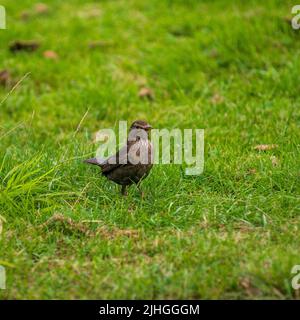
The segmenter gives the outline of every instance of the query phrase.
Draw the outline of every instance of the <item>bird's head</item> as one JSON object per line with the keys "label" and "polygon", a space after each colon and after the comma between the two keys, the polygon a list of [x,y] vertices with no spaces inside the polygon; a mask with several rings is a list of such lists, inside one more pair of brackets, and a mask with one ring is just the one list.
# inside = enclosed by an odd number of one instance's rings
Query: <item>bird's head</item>
{"label": "bird's head", "polygon": [[132,141],[136,141],[142,139],[148,139],[149,132],[152,128],[153,127],[146,122],[146,121],[141,120],[137,120],[133,122],[130,128],[128,139]]}
{"label": "bird's head", "polygon": [[130,130],[134,129],[138,130],[142,130],[149,131],[152,129],[152,126],[145,121],[141,120],[137,120],[133,122],[130,128]]}

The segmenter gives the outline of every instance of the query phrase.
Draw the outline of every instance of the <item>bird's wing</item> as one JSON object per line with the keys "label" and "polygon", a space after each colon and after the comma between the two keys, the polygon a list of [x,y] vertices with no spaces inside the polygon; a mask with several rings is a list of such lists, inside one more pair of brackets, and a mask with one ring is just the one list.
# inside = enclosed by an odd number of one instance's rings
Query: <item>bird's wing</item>
{"label": "bird's wing", "polygon": [[100,166],[103,174],[107,174],[112,171],[121,166],[128,164],[128,151],[130,148],[133,142],[134,141],[130,141],[123,147],[114,155],[105,160]]}
{"label": "bird's wing", "polygon": [[105,160],[94,158],[89,159],[85,160],[85,162],[93,165],[97,165],[101,167],[102,171],[103,174],[106,175],[117,168],[121,166],[127,165],[129,164],[130,166],[130,162],[128,158],[128,152],[133,144],[136,142],[134,141],[127,141],[127,145],[126,145],[119,150],[116,154],[110,157]]}

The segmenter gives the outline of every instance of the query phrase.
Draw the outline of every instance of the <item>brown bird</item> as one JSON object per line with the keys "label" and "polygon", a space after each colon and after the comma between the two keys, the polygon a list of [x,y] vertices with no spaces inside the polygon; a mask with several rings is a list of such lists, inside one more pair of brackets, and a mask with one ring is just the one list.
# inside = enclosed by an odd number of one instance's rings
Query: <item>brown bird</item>
{"label": "brown bird", "polygon": [[131,125],[126,145],[122,148],[114,155],[104,160],[93,158],[85,160],[86,163],[99,166],[101,169],[102,174],[110,180],[122,186],[121,191],[122,195],[127,195],[126,187],[134,183],[139,187],[139,182],[148,176],[153,164],[153,147],[149,139],[149,132],[152,127],[146,121],[136,120]]}

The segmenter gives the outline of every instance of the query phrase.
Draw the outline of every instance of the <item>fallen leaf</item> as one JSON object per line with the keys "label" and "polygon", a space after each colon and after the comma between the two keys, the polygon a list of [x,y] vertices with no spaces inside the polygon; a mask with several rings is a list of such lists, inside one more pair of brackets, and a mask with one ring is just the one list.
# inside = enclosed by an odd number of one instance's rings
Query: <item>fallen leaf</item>
{"label": "fallen leaf", "polygon": [[37,41],[22,41],[19,40],[12,42],[9,46],[10,51],[15,53],[16,52],[21,51],[25,51],[30,52],[34,51],[38,49],[40,45]]}
{"label": "fallen leaf", "polygon": [[248,296],[256,296],[260,294],[260,290],[258,288],[254,287],[252,283],[250,278],[249,277],[245,277],[240,280],[240,285],[246,292]]}
{"label": "fallen leaf", "polygon": [[266,151],[274,149],[278,147],[278,145],[276,144],[260,144],[262,145],[258,145],[254,147],[255,150],[262,151]]}
{"label": "fallen leaf", "polygon": [[217,49],[213,48],[209,53],[209,57],[213,58],[217,58],[219,55],[219,53]]}
{"label": "fallen leaf", "polygon": [[219,94],[220,93],[216,93],[212,96],[211,101],[213,104],[219,104],[224,102],[224,97]]}
{"label": "fallen leaf", "polygon": [[140,98],[146,98],[150,100],[153,100],[154,99],[154,95],[152,90],[150,88],[144,87],[142,88],[141,88],[138,94]]}
{"label": "fallen leaf", "polygon": [[255,17],[255,16],[259,16],[262,12],[263,11],[259,8],[254,8],[243,12],[243,15],[244,17],[249,19]]}
{"label": "fallen leaf", "polygon": [[43,3],[37,3],[34,8],[34,11],[38,14],[47,14],[49,11],[49,6]]}
{"label": "fallen leaf", "polygon": [[29,19],[31,15],[30,11],[26,10],[22,11],[20,14],[20,18],[23,20],[27,20]]}
{"label": "fallen leaf", "polygon": [[272,163],[273,166],[275,167],[279,165],[279,161],[277,157],[275,156],[271,156],[270,159]]}
{"label": "fallen leaf", "polygon": [[90,6],[88,5],[87,7],[80,10],[77,14],[78,17],[81,18],[85,19],[92,18],[96,18],[100,16],[101,16],[102,12],[100,8],[95,6],[96,5]]}
{"label": "fallen leaf", "polygon": [[58,55],[55,51],[49,50],[47,50],[43,52],[43,56],[47,59],[51,59],[54,60],[58,59]]}
{"label": "fallen leaf", "polygon": [[93,9],[91,10],[86,12],[86,17],[88,18],[92,18],[99,17],[101,14],[101,10],[99,9]]}
{"label": "fallen leaf", "polygon": [[257,173],[257,170],[254,168],[252,168],[248,170],[249,175],[250,174],[254,174],[253,175]]}
{"label": "fallen leaf", "polygon": [[4,69],[0,71],[0,85],[5,86],[6,86],[10,83],[11,79],[11,76],[9,71]]}
{"label": "fallen leaf", "polygon": [[24,20],[28,20],[28,19],[37,15],[43,15],[48,14],[50,10],[49,6],[43,3],[37,3],[34,7],[29,10],[25,10],[20,13],[20,18]]}
{"label": "fallen leaf", "polygon": [[100,41],[94,41],[90,42],[88,46],[89,46],[90,49],[101,48],[106,48],[111,47],[115,44],[113,42],[109,41],[104,41],[98,40]]}

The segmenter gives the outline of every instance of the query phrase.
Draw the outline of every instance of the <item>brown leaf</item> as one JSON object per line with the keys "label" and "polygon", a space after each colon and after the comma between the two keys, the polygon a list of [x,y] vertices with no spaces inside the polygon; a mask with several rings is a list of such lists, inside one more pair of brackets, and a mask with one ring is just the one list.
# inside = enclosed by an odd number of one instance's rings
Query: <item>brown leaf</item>
{"label": "brown leaf", "polygon": [[278,147],[278,145],[276,144],[260,144],[262,145],[258,145],[254,147],[255,150],[262,151],[266,151],[274,149]]}
{"label": "brown leaf", "polygon": [[150,100],[153,100],[154,99],[154,95],[152,90],[150,88],[144,87],[142,88],[141,88],[138,94],[139,97],[142,98],[146,98]]}
{"label": "brown leaf", "polygon": [[96,8],[85,12],[85,14],[83,14],[84,17],[89,18],[95,18],[101,16],[101,10]]}
{"label": "brown leaf", "polygon": [[277,157],[275,156],[271,156],[270,159],[272,163],[273,166],[275,167],[279,165],[279,161]]}
{"label": "brown leaf", "polygon": [[43,52],[43,56],[47,59],[57,60],[58,59],[58,55],[55,51],[49,50],[47,50]]}
{"label": "brown leaf", "polygon": [[257,173],[257,170],[254,168],[252,168],[248,170],[248,173],[253,175]]}
{"label": "brown leaf", "polygon": [[25,51],[30,52],[34,51],[38,49],[40,45],[37,41],[24,41],[19,40],[12,42],[9,46],[10,51],[14,53],[18,52],[19,51]]}
{"label": "brown leaf", "polygon": [[37,3],[34,7],[28,10],[25,10],[20,13],[20,18],[23,20],[28,20],[28,19],[38,15],[44,15],[48,14],[50,10],[49,6],[43,3]]}
{"label": "brown leaf", "polygon": [[224,102],[224,97],[219,94],[220,93],[216,93],[212,96],[211,101],[213,104],[220,104]]}
{"label": "brown leaf", "polygon": [[102,13],[102,10],[94,4],[90,5],[85,6],[85,8],[80,8],[82,9],[78,12],[77,16],[84,19],[95,18],[100,17]]}
{"label": "brown leaf", "polygon": [[217,58],[219,55],[219,53],[217,49],[213,48],[209,53],[209,57],[213,58]]}
{"label": "brown leaf", "polygon": [[25,10],[20,13],[20,18],[23,20],[28,20],[30,18],[31,14],[28,10]]}
{"label": "brown leaf", "polygon": [[102,48],[106,48],[111,47],[115,44],[114,43],[110,41],[104,41],[98,40],[100,41],[94,41],[90,42],[88,46],[89,46],[90,49]]}
{"label": "brown leaf", "polygon": [[4,69],[0,71],[0,85],[5,86],[6,86],[10,83],[11,79],[11,76],[9,71]]}
{"label": "brown leaf", "polygon": [[240,280],[240,285],[246,292],[248,296],[256,296],[260,294],[260,290],[258,288],[254,287],[250,278],[249,277],[245,277]]}
{"label": "brown leaf", "polygon": [[49,11],[49,6],[43,3],[37,3],[34,8],[35,13],[40,14],[47,14]]}

